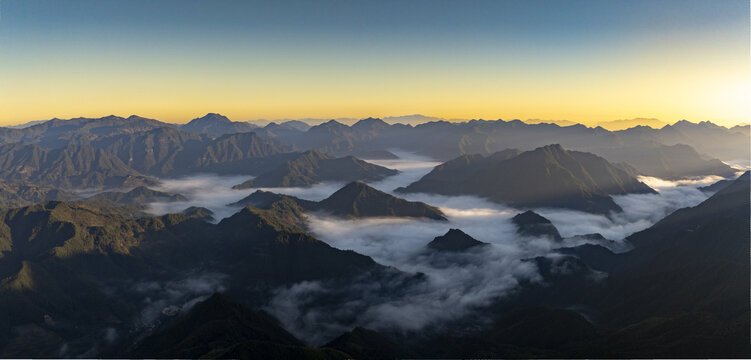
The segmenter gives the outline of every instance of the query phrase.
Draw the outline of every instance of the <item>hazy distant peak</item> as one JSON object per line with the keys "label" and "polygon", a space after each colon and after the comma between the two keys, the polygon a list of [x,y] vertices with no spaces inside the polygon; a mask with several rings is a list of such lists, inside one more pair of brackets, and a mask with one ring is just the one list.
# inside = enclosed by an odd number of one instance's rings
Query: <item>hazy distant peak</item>
{"label": "hazy distant peak", "polygon": [[342,123],[334,119],[332,119],[330,120],[325,122],[319,125],[330,126],[347,126]]}
{"label": "hazy distant peak", "polygon": [[298,120],[290,120],[281,123],[278,125],[289,127],[295,129],[295,130],[304,131],[308,130],[311,126],[308,124],[302,121]]}
{"label": "hazy distant peak", "polygon": [[351,126],[353,129],[360,130],[371,130],[381,128],[385,128],[389,126],[389,124],[378,118],[369,117],[361,120]]}
{"label": "hazy distant peak", "polygon": [[446,120],[443,118],[423,115],[421,114],[410,114],[412,115],[392,116],[384,117],[383,119],[386,123],[393,124],[397,123],[414,126],[428,122],[441,121]]}
{"label": "hazy distant peak", "polygon": [[208,113],[202,117],[196,118],[190,121],[188,124],[202,122],[209,122],[224,123],[228,124],[231,123],[231,120],[225,116],[222,115],[217,113]]}

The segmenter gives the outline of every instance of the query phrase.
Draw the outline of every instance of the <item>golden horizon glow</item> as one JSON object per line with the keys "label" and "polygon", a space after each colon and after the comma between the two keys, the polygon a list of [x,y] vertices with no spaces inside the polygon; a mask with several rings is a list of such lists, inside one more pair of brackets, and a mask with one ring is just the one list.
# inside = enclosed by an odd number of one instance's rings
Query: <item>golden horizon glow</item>
{"label": "golden horizon glow", "polygon": [[[655,31],[639,28],[637,15],[622,32],[596,38],[587,30],[560,35],[554,29],[538,34],[530,44],[523,37],[535,31],[517,23],[514,37],[506,38],[493,20],[479,38],[468,26],[464,37],[429,37],[414,29],[382,34],[379,26],[359,35],[373,41],[341,40],[346,31],[322,32],[321,38],[304,38],[305,29],[286,36],[277,29],[250,42],[232,29],[215,36],[180,30],[169,36],[152,29],[130,39],[129,31],[112,31],[103,39],[82,31],[58,42],[50,29],[29,41],[0,36],[0,95],[0,126],[54,118],[93,117],[133,114],[172,123],[183,123],[212,111],[223,114],[234,120],[316,118],[358,118],[422,114],[449,119],[563,119],[589,125],[618,119],[655,118],[670,124],[683,119],[693,122],[709,121],[725,126],[751,122],[751,72],[749,68],[748,19],[674,25],[664,18],[652,25]],[[665,12],[672,13],[682,6],[665,4]],[[97,23],[83,30],[108,29]],[[703,19],[703,13],[692,14],[687,19]],[[620,13],[603,13],[621,20]],[[125,37],[120,43],[109,39]],[[620,3],[606,6],[627,7]]]}

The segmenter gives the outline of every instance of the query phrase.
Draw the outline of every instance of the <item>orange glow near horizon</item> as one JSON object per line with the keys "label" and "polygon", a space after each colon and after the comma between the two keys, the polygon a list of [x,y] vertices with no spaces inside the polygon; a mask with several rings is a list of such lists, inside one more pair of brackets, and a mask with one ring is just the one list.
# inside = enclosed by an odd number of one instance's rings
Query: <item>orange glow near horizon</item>
{"label": "orange glow near horizon", "polygon": [[[696,24],[707,15],[698,10],[675,25],[668,16],[648,24],[653,30],[641,28],[641,11],[629,18],[621,13],[631,8],[627,4],[603,4],[602,15],[623,22],[621,30],[598,37],[588,29],[575,31],[577,24],[556,18],[574,29],[563,33],[557,29],[537,33],[525,23],[514,23],[514,37],[503,37],[507,29],[491,19],[477,33],[470,22],[462,23],[460,36],[440,27],[442,36],[409,27],[392,33],[377,24],[367,28],[341,24],[342,30],[306,28],[287,33],[268,24],[270,30],[254,38],[255,31],[229,28],[220,33],[192,32],[190,26],[201,26],[187,17],[173,32],[162,32],[162,21],[172,9],[156,18],[153,27],[132,25],[133,18],[118,19],[128,31],[95,23],[89,28],[75,28],[80,24],[49,14],[59,27],[33,32],[34,26],[47,24],[29,20],[28,29],[14,23],[5,12],[0,27],[0,126],[57,118],[137,115],[180,124],[213,111],[236,121],[295,118],[360,118],[422,114],[448,119],[561,119],[589,125],[618,119],[655,118],[669,124],[684,119],[694,122],[708,121],[727,126],[751,122],[751,81],[748,18],[737,18],[732,8],[719,20]],[[665,3],[665,14],[692,9]],[[348,41],[347,32],[369,30]],[[603,32],[611,31],[613,26],[594,23]],[[305,38],[307,31],[319,31],[315,37]],[[217,18],[229,16],[217,10]],[[536,36],[528,43],[524,36]]]}

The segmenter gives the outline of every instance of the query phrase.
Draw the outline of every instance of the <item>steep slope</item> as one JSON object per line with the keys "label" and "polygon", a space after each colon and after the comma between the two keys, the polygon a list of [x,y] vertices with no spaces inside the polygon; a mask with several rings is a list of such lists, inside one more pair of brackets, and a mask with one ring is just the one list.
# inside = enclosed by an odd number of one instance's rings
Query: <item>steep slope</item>
{"label": "steep slope", "polygon": [[[689,327],[682,327],[683,337],[699,341],[697,351],[702,351],[702,356],[748,356],[751,352],[748,341],[749,333],[749,309],[748,296],[751,279],[748,264],[750,225],[749,198],[751,193],[748,172],[730,185],[695,207],[680,209],[647,229],[627,238],[636,247],[632,251],[619,255],[614,259],[607,290],[599,300],[603,322],[610,324],[626,324],[638,322],[637,328],[642,340],[656,327],[674,328],[682,323],[694,323]],[[714,341],[718,346],[709,345]]]}
{"label": "steep slope", "polygon": [[214,113],[209,113],[204,116],[199,118],[196,118],[181,126],[182,130],[198,133],[202,133],[217,136],[229,134],[249,132],[256,128],[254,125],[244,122],[234,122],[222,115]]}
{"label": "steep slope", "polygon": [[588,245],[567,249],[565,253],[579,257],[587,266],[608,273],[596,286],[572,286],[572,282],[548,281],[547,291],[532,292],[535,296],[523,296],[520,301],[526,305],[546,299],[570,299],[556,306],[588,309],[589,317],[600,330],[601,335],[589,339],[577,349],[558,349],[560,356],[595,357],[625,356],[632,357],[745,357],[751,354],[748,295],[751,278],[748,267],[750,225],[749,198],[751,190],[748,173],[697,206],[678,210],[649,228],[626,238],[635,246],[630,252],[615,254],[601,246]]}
{"label": "steep slope", "polygon": [[287,358],[312,359],[346,359],[349,355],[330,349],[314,349],[305,347],[301,342],[283,328],[275,318],[263,311],[254,311],[218,293],[197,304],[184,315],[158,329],[151,335],[139,342],[135,349],[130,353],[130,357],[143,358]]}
{"label": "steep slope", "polygon": [[317,204],[316,209],[323,210],[338,216],[351,217],[421,217],[445,221],[444,214],[438,209],[421,202],[412,202],[392,196],[369,186],[361,182],[357,181],[348,184]]}
{"label": "steep slope", "polygon": [[65,188],[93,188],[131,186],[154,184],[155,181],[144,176],[126,165],[116,157],[103,150],[94,148],[88,145],[69,145],[63,148],[50,150],[41,148],[35,145],[25,144],[11,144],[0,146],[0,177],[8,181],[22,181],[40,185],[44,185]]}
{"label": "steep slope", "polygon": [[[700,187],[698,189],[704,192],[711,193],[713,194],[719,191],[732,184],[735,180],[731,180],[723,179],[725,180],[720,180],[716,182],[706,186]],[[742,176],[748,176],[746,171],[746,173],[742,174]]]}
{"label": "steep slope", "polygon": [[[617,212],[622,210],[609,195],[617,195],[630,193],[654,193],[652,189],[637,180],[623,170],[592,154],[565,150],[559,145],[550,145],[510,157],[501,161],[489,161],[476,157],[461,157],[451,161],[436,169],[418,181],[396,191],[434,193],[448,195],[476,195],[492,201],[519,207],[560,207],[589,212],[606,214],[612,211]],[[502,159],[508,154],[498,154]]]}
{"label": "steep slope", "polygon": [[262,174],[255,178],[238,185],[234,188],[241,189],[255,187],[288,187],[309,186],[322,181],[373,181],[381,179],[387,176],[395,175],[398,171],[369,163],[350,156],[339,158],[335,158],[317,151],[308,151],[268,172]]}
{"label": "steep slope", "polygon": [[[278,286],[304,281],[338,280],[343,284],[354,279],[378,278],[385,269],[370,258],[353,252],[335,249],[305,233],[295,224],[301,213],[294,203],[280,202],[268,210],[247,208],[217,224],[205,222],[206,212],[198,209],[184,213],[134,219],[107,212],[83,202],[72,204],[49,202],[27,207],[0,212],[0,347],[0,353],[9,357],[31,354],[40,357],[60,356],[61,345],[68,344],[68,356],[81,354],[95,346],[101,349],[111,347],[120,356],[118,345],[101,341],[107,331],[129,335],[123,338],[125,345],[163,317],[144,319],[145,311],[151,309],[151,300],[144,302],[145,290],[159,311],[170,303],[185,304],[213,286],[200,279],[207,274],[221,274],[216,281],[231,294],[259,306],[266,301],[270,290]],[[161,286],[177,291],[165,300],[160,300]],[[23,326],[41,328],[40,332],[18,332]],[[33,340],[43,335],[49,340],[49,346],[41,347],[41,340]]]}

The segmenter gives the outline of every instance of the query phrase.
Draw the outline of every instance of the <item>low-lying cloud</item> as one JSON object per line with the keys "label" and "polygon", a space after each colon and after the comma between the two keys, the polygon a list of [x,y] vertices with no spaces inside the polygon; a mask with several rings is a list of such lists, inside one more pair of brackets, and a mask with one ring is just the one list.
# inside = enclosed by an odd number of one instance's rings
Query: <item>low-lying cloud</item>
{"label": "low-lying cloud", "polygon": [[[670,182],[659,179],[645,179],[657,190],[658,194],[633,194],[613,197],[624,211],[609,217],[564,209],[533,209],[552,221],[566,239],[563,243],[555,243],[547,238],[531,238],[518,235],[511,219],[519,210],[472,196],[446,196],[427,194],[394,194],[415,201],[420,201],[439,207],[447,216],[448,222],[399,218],[343,219],[315,213],[309,216],[310,231],[318,238],[337,248],[351,250],[371,256],[378,262],[411,273],[425,273],[426,282],[413,288],[403,296],[395,299],[382,296],[362,296],[337,305],[336,309],[310,306],[311,299],[337,290],[320,283],[308,283],[295,287],[280,289],[270,304],[269,310],[280,318],[291,331],[301,337],[319,342],[357,325],[377,329],[416,330],[456,319],[505,295],[522,280],[534,280],[538,275],[534,265],[520,260],[550,253],[553,248],[579,245],[593,240],[569,237],[597,232],[616,243],[612,250],[621,250],[626,247],[616,245],[629,235],[647,228],[678,208],[697,205],[708,196],[695,188],[719,180],[713,177],[691,181]],[[435,237],[445,234],[450,228],[458,228],[475,238],[493,245],[468,253],[438,254],[427,251],[425,245]],[[382,191],[393,193],[393,189],[411,183],[430,171],[435,164],[420,158],[412,164],[402,152],[401,157],[402,174],[371,184]],[[345,324],[333,320],[339,317],[336,310],[356,314],[357,320]],[[307,305],[294,307],[298,301]],[[370,294],[358,290],[355,294]],[[385,160],[380,165],[389,166]]]}
{"label": "low-lying cloud", "polygon": [[[425,274],[421,281],[404,285],[403,275],[374,282],[370,279],[345,285],[322,282],[306,282],[278,289],[266,309],[280,319],[287,330],[317,346],[356,326],[397,331],[418,330],[458,319],[506,295],[522,280],[535,281],[539,276],[533,263],[521,261],[527,258],[550,255],[552,249],[595,241],[572,237],[576,235],[598,233],[615,242],[611,249],[618,251],[625,249],[624,240],[630,234],[645,229],[677,209],[696,205],[709,197],[696,188],[720,179],[708,178],[674,182],[644,177],[639,179],[657,190],[658,194],[637,194],[614,196],[615,202],[623,208],[623,212],[606,216],[564,209],[533,209],[553,222],[565,239],[563,243],[556,243],[547,238],[531,238],[518,235],[511,220],[520,210],[472,196],[447,196],[428,194],[394,194],[393,190],[417,180],[431,170],[438,162],[394,150],[401,158],[397,160],[374,160],[370,162],[400,170],[400,174],[369,184],[377,189],[414,201],[421,201],[440,208],[448,218],[448,222],[398,218],[343,219],[320,213],[309,213],[309,230],[316,237],[339,249],[352,250],[370,256],[379,263],[396,268],[408,274]],[[152,204],[151,211],[161,213],[181,210],[190,205],[203,206],[213,210],[219,219],[230,215],[239,209],[227,206],[257,189],[233,190],[232,186],[248,179],[244,177],[200,175],[180,179],[164,180],[159,190],[181,193],[191,200],[184,203]],[[459,228],[475,239],[492,244],[466,253],[438,253],[427,251],[426,244],[436,237],[445,234],[450,228]],[[266,190],[291,195],[310,200],[323,200],[345,184],[341,183],[324,183],[306,188],[271,188]]]}
{"label": "low-lying cloud", "polygon": [[169,316],[190,310],[195,304],[206,299],[215,292],[221,292],[225,290],[224,284],[227,276],[221,273],[209,272],[202,272],[191,275],[179,280],[162,282],[156,281],[141,282],[134,284],[131,290],[136,293],[142,295],[141,313],[135,325],[136,328],[151,329],[158,323],[158,319],[165,315]]}

